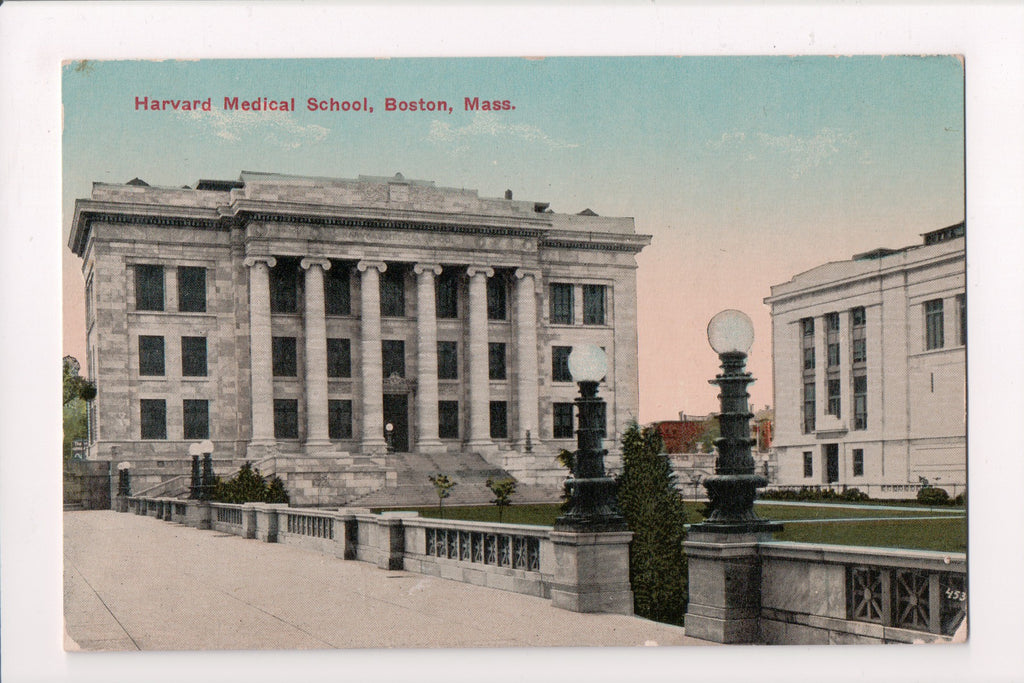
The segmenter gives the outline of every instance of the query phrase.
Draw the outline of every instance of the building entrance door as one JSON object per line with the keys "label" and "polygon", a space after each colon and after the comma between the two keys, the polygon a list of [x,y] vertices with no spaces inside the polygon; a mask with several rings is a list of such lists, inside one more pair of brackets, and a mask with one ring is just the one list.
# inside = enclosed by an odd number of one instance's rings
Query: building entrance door
{"label": "building entrance door", "polygon": [[839,461],[838,444],[824,444],[826,460],[827,483],[833,483],[839,481]]}
{"label": "building entrance door", "polygon": [[383,413],[385,428],[389,424],[393,425],[393,429],[390,433],[390,447],[396,452],[409,452],[409,444],[408,394],[383,394]]}

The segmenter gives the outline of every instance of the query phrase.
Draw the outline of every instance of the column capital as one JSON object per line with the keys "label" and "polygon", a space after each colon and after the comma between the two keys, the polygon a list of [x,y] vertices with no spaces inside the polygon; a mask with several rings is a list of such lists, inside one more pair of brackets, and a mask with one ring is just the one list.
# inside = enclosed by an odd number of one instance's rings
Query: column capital
{"label": "column capital", "polygon": [[277,262],[276,258],[272,256],[255,255],[253,256],[247,256],[243,262],[246,267],[251,267],[259,263],[265,263],[270,269],[276,266]]}
{"label": "column capital", "polygon": [[467,274],[470,278],[476,275],[482,274],[486,277],[492,277],[494,274],[494,269],[489,267],[483,266],[468,266],[467,269]]}
{"label": "column capital", "polygon": [[380,261],[360,260],[357,265],[358,272],[364,272],[371,268],[378,270],[380,273],[384,273],[387,269],[386,263]]}
{"label": "column capital", "polygon": [[418,263],[414,265],[413,271],[418,275],[428,271],[432,271],[434,275],[440,275],[442,271],[441,265],[436,263]]}
{"label": "column capital", "polygon": [[300,267],[305,270],[309,270],[311,266],[318,265],[325,271],[329,270],[331,266],[331,263],[329,259],[322,257],[304,257],[300,262]]}
{"label": "column capital", "polygon": [[527,277],[533,277],[535,281],[539,282],[541,275],[541,271],[537,269],[529,269],[519,268],[514,271],[515,279],[523,279]]}

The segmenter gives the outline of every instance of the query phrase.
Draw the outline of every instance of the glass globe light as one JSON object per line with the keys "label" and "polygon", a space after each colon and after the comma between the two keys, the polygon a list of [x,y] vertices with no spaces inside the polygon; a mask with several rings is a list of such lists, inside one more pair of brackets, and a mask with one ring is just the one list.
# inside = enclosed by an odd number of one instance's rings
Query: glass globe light
{"label": "glass globe light", "polygon": [[710,345],[719,355],[730,353],[747,353],[751,347],[754,339],[754,331],[752,323],[749,317],[741,311],[731,309],[727,309],[716,314],[709,323],[707,330],[707,334]]}
{"label": "glass globe light", "polygon": [[605,352],[598,346],[591,343],[578,346],[574,346],[568,357],[569,372],[575,382],[599,382],[607,373],[607,358]]}

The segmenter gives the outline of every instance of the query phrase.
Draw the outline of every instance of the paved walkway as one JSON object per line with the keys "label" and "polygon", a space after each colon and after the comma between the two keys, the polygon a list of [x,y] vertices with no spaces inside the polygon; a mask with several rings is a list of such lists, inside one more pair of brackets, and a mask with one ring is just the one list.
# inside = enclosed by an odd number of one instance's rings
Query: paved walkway
{"label": "paved walkway", "polygon": [[548,600],[400,571],[386,571],[364,562],[345,561],[284,545],[268,544],[214,531],[201,531],[148,517],[105,511],[81,511],[64,513],[64,595],[67,650],[141,650],[485,647],[695,645],[709,643],[686,637],[682,628],[620,615],[579,614],[553,608]]}

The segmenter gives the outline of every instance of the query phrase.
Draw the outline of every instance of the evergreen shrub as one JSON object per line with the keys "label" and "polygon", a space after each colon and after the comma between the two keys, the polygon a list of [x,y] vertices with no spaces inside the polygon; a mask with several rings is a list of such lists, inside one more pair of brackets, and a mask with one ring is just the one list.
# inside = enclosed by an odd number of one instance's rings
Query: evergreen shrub
{"label": "evergreen shrub", "polygon": [[224,481],[219,478],[216,479],[211,499],[216,502],[235,503],[257,502],[274,503],[289,503],[289,497],[282,480],[276,475],[272,475],[269,479],[260,474],[259,468],[254,468],[251,462],[246,462],[232,478]]}
{"label": "evergreen shrub", "polygon": [[918,502],[928,506],[945,505],[951,504],[950,498],[947,492],[942,488],[926,486],[918,490],[917,497]]}

